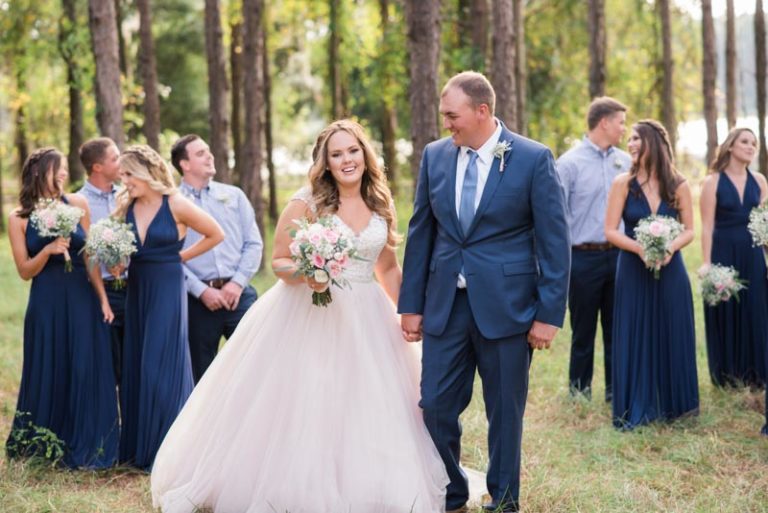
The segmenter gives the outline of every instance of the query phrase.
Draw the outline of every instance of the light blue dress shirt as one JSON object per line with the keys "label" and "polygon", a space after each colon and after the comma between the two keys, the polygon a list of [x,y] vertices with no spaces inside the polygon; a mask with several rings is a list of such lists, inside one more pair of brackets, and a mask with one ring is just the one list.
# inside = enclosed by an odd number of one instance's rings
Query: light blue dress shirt
{"label": "light blue dress shirt", "polygon": [[601,149],[586,136],[579,144],[566,152],[558,159],[556,165],[565,193],[567,215],[572,245],[587,243],[601,243],[606,241],[604,227],[608,196],[613,180],[618,174],[628,171],[631,166],[631,158],[629,154],[615,147],[611,147],[606,150]]}
{"label": "light blue dress shirt", "polygon": [[[203,282],[221,278],[230,278],[234,282],[245,288],[259,268],[262,258],[263,242],[256,223],[254,211],[243,191],[234,186],[212,181],[202,189],[198,191],[182,180],[180,187],[181,192],[213,217],[221,225],[226,238],[212,249],[184,263],[187,291],[198,299],[208,286]],[[184,245],[185,249],[201,239],[201,234],[188,228]]]}
{"label": "light blue dress shirt", "polygon": [[[91,224],[109,216],[116,209],[116,194],[119,189],[113,184],[110,192],[105,192],[91,184],[87,179],[83,186],[78,192],[85,197],[88,203],[90,211],[90,220]],[[112,275],[106,271],[106,269],[102,264],[101,268],[102,272],[102,278],[107,279],[115,279]]]}

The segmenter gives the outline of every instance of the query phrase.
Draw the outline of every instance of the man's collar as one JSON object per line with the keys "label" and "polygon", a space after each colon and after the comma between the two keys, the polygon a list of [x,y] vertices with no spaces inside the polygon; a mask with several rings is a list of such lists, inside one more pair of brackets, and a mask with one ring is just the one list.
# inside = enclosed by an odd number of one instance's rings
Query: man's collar
{"label": "man's collar", "polygon": [[592,141],[586,133],[583,138],[584,143],[597,152],[605,156],[609,155],[614,151],[615,147],[610,145],[605,151]]}
{"label": "man's collar", "polygon": [[87,179],[84,183],[84,188],[91,193],[99,196],[108,197],[116,193],[117,187],[112,183],[110,191],[104,191],[94,185]]}
{"label": "man's collar", "polygon": [[[494,131],[481,147],[476,150],[472,150],[477,152],[479,160],[486,164],[492,161],[494,157],[493,154],[493,150],[498,142],[502,132],[502,123],[496,118],[496,127]],[[465,153],[472,148],[463,145],[460,150]]]}

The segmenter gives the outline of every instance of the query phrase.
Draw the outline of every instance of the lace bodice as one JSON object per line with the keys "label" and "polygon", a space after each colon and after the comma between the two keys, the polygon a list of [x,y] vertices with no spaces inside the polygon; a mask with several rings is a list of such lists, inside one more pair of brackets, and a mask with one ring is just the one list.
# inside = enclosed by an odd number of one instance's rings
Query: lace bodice
{"label": "lace bodice", "polygon": [[[337,214],[332,216],[335,223],[353,234],[353,239],[359,259],[352,259],[344,273],[344,277],[351,282],[367,282],[372,281],[374,273],[374,266],[379,255],[386,244],[388,232],[386,221],[379,214],[373,213],[367,225],[357,235]],[[299,200],[305,203],[313,213],[317,212],[316,208],[312,199],[311,190],[307,185],[293,195],[292,200]]]}

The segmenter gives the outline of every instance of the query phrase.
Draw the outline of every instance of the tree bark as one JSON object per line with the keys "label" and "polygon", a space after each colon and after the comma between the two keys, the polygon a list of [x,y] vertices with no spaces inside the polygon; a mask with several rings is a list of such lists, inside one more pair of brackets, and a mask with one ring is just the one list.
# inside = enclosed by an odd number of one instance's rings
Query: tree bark
{"label": "tree bark", "polygon": [[514,30],[515,26],[513,0],[496,0],[493,4],[494,8],[493,17],[493,53],[491,69],[491,82],[496,93],[496,116],[500,119],[509,127],[514,128],[518,127],[517,114],[517,97],[515,83],[515,41]]}
{"label": "tree bark", "polygon": [[590,55],[589,88],[590,97],[593,99],[605,95],[606,70],[606,41],[605,18],[605,5],[604,0],[589,0],[589,21],[590,43],[589,47]]}
{"label": "tree bark", "polygon": [[441,27],[439,2],[418,0],[406,0],[406,15],[408,27],[408,48],[410,55],[409,73],[410,77],[409,98],[411,109],[411,138],[413,150],[411,160],[411,167],[415,191],[422,154],[426,144],[439,138],[438,113],[438,73]]}
{"label": "tree bark", "polygon": [[214,159],[218,180],[225,183],[230,183],[228,133],[229,135],[229,117],[227,107],[227,96],[228,88],[225,58],[223,44],[223,31],[221,23],[220,4],[219,0],[205,0],[205,40],[208,74],[210,146]]}
{"label": "tree bark", "polygon": [[245,119],[243,149],[243,162],[241,178],[241,186],[254,207],[257,223],[261,232],[264,233],[264,202],[262,196],[262,184],[261,171],[263,160],[262,134],[263,130],[261,111],[264,102],[263,87],[262,29],[264,7],[263,0],[243,0],[244,29],[243,34],[244,45],[243,60],[243,79]]}
{"label": "tree bark", "polygon": [[459,17],[458,21],[459,41],[460,47],[471,48],[471,53],[469,65],[470,69],[481,72],[485,70],[488,51],[488,41],[490,12],[488,0],[459,0]]}
{"label": "tree bark", "polygon": [[756,86],[759,127],[759,171],[765,175],[768,175],[768,155],[766,147],[766,34],[765,17],[762,0],[756,0],[754,20],[755,32],[756,58]]}
{"label": "tree bark", "polygon": [[148,145],[159,152],[160,114],[156,61],[152,31],[151,12],[150,0],[136,0],[140,21],[139,32],[140,36],[139,63],[144,91],[143,108],[144,117],[143,130]]}
{"label": "tree bark", "polygon": [[130,76],[130,72],[127,61],[125,40],[122,28],[123,26],[123,6],[122,4],[123,0],[114,0],[117,33],[118,39],[119,65],[122,75],[127,78]]}
{"label": "tree bark", "polygon": [[527,116],[526,112],[527,78],[526,50],[525,35],[525,0],[514,0],[514,17],[516,26],[515,35],[515,74],[517,114],[518,125],[517,126],[517,132],[523,135],[527,135]]}
{"label": "tree bark", "polygon": [[[18,168],[19,176],[21,176],[23,166],[29,155],[29,144],[27,136],[26,123],[26,111],[24,102],[19,102],[15,117],[15,124],[14,145],[16,148],[18,156]],[[26,90],[26,79],[21,71],[16,72],[17,91],[22,91]]]}
{"label": "tree bark", "polygon": [[242,54],[243,50],[242,29],[242,23],[238,21],[230,24],[231,37],[230,50],[231,89],[231,125],[233,146],[235,158],[235,164],[232,177],[231,178],[233,183],[239,183],[242,176],[242,137],[243,113],[241,108],[243,83],[242,78]]}
{"label": "tree bark", "polygon": [[80,93],[80,79],[78,71],[77,58],[76,32],[77,22],[76,4],[75,0],[62,0],[62,6],[64,15],[60,21],[59,44],[59,51],[67,67],[67,76],[69,100],[69,136],[68,163],[71,182],[78,182],[84,177],[84,169],[79,158],[79,149],[84,140],[83,121],[83,111]]}
{"label": "tree bark", "polygon": [[737,82],[737,54],[735,30],[735,16],[733,0],[727,0],[726,21],[726,53],[725,57],[726,67],[726,114],[729,130],[736,125]]}
{"label": "tree bark", "polygon": [[113,2],[98,0],[89,0],[89,22],[92,45],[96,69],[95,78],[95,86],[97,109],[97,121],[102,135],[112,138],[119,147],[123,147],[125,140],[123,125],[123,111],[119,63],[116,18]]}
{"label": "tree bark", "polygon": [[708,167],[713,161],[718,144],[717,127],[717,109],[715,96],[716,88],[717,62],[716,53],[714,23],[712,12],[712,0],[702,0],[702,39],[703,47],[702,79],[704,107],[704,115],[707,132],[707,142],[706,163]]}
{"label": "tree bark", "polygon": [[341,0],[329,0],[330,13],[329,34],[328,60],[329,70],[329,79],[332,104],[331,107],[331,114],[333,119],[340,119],[346,117],[347,111],[344,98],[342,77],[343,73],[341,68],[340,49],[342,37],[340,20]]}
{"label": "tree bark", "polygon": [[381,75],[382,98],[380,119],[384,162],[390,189],[395,197],[398,193],[396,149],[395,145],[397,125],[397,115],[393,100],[389,92],[393,86],[393,80],[390,66],[392,27],[389,16],[390,0],[379,0],[380,15],[382,28],[382,43],[380,48],[379,67]]}
{"label": "tree bark", "polygon": [[262,30],[262,52],[264,84],[264,126],[266,157],[266,161],[268,172],[269,202],[268,210],[271,221],[276,224],[279,216],[277,201],[277,180],[276,171],[272,157],[273,151],[272,117],[271,94],[271,84],[270,67],[268,47],[268,40],[266,30]]}
{"label": "tree bark", "polygon": [[662,45],[663,49],[662,60],[662,100],[661,104],[662,108],[661,118],[669,134],[673,155],[676,151],[677,127],[675,110],[673,85],[674,65],[671,42],[671,31],[670,8],[669,0],[658,0],[657,3],[662,29]]}

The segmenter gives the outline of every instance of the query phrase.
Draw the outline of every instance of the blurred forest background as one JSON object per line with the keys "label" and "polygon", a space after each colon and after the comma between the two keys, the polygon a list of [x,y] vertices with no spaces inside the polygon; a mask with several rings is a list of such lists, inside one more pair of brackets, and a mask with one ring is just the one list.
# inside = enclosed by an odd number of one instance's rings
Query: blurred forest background
{"label": "blurred forest background", "polygon": [[[319,129],[332,119],[349,116],[361,121],[378,144],[395,192],[409,197],[423,145],[442,134],[437,111],[439,88],[454,73],[471,68],[488,74],[498,93],[497,115],[512,129],[548,144],[558,156],[583,134],[589,98],[608,93],[631,106],[630,120],[657,117],[678,137],[679,168],[699,176],[716,143],[737,120],[751,123],[765,142],[765,24],[762,0],[21,0],[0,0],[0,196],[7,212],[14,200],[21,164],[31,149],[52,144],[68,154],[73,189],[84,177],[76,153],[81,141],[100,134],[111,136],[120,146],[146,141],[167,157],[169,146],[178,135],[195,132],[209,141],[216,157],[219,180],[239,184],[253,201],[261,227],[277,215],[279,186],[308,170],[310,148]],[[766,173],[765,149],[754,166]]]}

